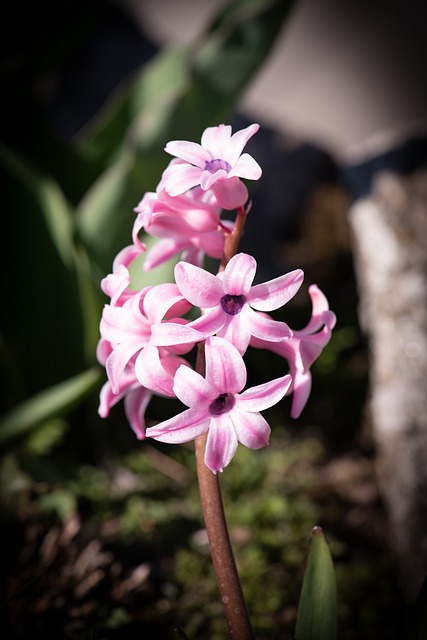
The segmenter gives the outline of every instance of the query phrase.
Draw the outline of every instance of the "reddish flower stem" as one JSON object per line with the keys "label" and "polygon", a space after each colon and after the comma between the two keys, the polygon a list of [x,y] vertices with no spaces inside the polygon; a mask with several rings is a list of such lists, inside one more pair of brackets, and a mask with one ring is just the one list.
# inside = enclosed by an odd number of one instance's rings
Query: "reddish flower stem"
{"label": "reddish flower stem", "polygon": [[[198,481],[202,508],[209,541],[212,560],[220,595],[228,625],[230,637],[234,640],[254,640],[253,634],[241,586],[229,535],[224,509],[219,478],[219,474],[214,474],[205,464],[204,459],[207,436],[207,432],[195,439]],[[234,228],[226,237],[223,257],[219,271],[223,270],[230,259],[236,254],[244,226],[247,212],[246,208],[240,207],[237,212]],[[205,376],[205,367],[204,343],[199,343],[196,366],[197,372]]]}

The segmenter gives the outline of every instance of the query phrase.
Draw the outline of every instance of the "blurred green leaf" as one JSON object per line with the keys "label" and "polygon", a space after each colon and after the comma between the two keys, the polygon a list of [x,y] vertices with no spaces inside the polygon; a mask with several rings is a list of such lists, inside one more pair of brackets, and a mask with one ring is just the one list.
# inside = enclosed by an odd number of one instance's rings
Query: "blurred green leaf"
{"label": "blurred green leaf", "polygon": [[188,91],[178,105],[164,141],[175,138],[192,140],[196,134],[199,140],[203,128],[228,121],[235,111],[237,101],[250,80],[266,60],[276,38],[283,27],[293,5],[293,1],[277,0],[239,0],[229,4],[219,14],[194,48],[193,56],[192,81]]}
{"label": "blurred green leaf", "polygon": [[36,426],[57,416],[62,415],[71,409],[94,391],[101,379],[101,371],[97,368],[93,368],[43,391],[25,401],[3,416],[0,422],[0,445],[5,445],[11,440],[24,434]]}
{"label": "blurred green leaf", "polygon": [[116,161],[123,143],[134,150],[138,145],[142,150],[155,146],[170,118],[173,107],[187,87],[189,81],[188,74],[188,50],[174,48],[162,50],[134,76],[117,90],[100,114],[78,137],[78,148],[83,155],[92,159],[107,161],[112,159]]}
{"label": "blurred green leaf", "polygon": [[329,548],[321,528],[316,526],[312,532],[309,553],[300,597],[295,636],[296,640],[334,640],[337,636],[337,599],[336,582],[333,564]]}

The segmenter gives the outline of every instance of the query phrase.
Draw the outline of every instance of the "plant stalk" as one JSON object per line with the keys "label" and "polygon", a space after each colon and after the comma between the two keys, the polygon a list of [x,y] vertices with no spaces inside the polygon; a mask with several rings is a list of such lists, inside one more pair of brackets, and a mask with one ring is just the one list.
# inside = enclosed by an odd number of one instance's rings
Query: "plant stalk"
{"label": "plant stalk", "polygon": [[[230,637],[234,640],[254,640],[253,633],[233,553],[226,520],[220,486],[219,475],[212,472],[206,465],[204,460],[207,436],[207,432],[195,439],[195,447],[199,488],[203,513],[208,536],[212,560],[220,595],[228,625]],[[235,224],[233,230],[226,236],[223,256],[219,270],[223,270],[230,259],[236,254],[246,219],[247,210],[242,206],[237,212]],[[204,343],[199,343],[196,365],[197,372],[205,376],[205,366]]]}

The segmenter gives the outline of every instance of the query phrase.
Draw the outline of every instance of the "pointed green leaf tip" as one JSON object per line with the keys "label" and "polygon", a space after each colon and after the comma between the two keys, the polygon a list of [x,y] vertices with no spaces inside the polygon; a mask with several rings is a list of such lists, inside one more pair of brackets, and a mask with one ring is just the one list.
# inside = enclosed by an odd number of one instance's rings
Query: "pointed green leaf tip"
{"label": "pointed green leaf tip", "polygon": [[295,640],[335,640],[337,636],[337,595],[335,575],[331,554],[321,527],[315,527],[312,532],[309,553],[301,593],[297,619]]}

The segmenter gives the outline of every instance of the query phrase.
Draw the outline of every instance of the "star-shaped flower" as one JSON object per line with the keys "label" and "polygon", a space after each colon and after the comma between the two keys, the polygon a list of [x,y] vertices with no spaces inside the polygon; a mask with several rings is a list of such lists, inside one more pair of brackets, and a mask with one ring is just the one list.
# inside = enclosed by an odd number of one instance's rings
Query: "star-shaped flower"
{"label": "star-shaped flower", "polygon": [[201,144],[180,140],[168,142],[164,150],[176,157],[170,164],[163,174],[162,182],[166,191],[172,196],[177,196],[199,184],[204,191],[211,189],[214,193],[218,203],[222,208],[230,210],[244,205],[248,198],[248,192],[246,187],[239,178],[258,180],[262,174],[261,168],[251,155],[242,152],[247,142],[259,130],[259,124],[254,124],[233,134],[231,126],[222,124],[221,125],[207,128],[202,135]]}
{"label": "star-shaped flower", "polygon": [[251,449],[257,449],[269,445],[270,427],[260,412],[276,404],[287,392],[291,383],[291,376],[287,375],[241,392],[246,383],[247,373],[243,359],[235,347],[222,338],[212,337],[206,340],[205,348],[206,364],[206,377],[185,366],[180,366],[175,374],[173,389],[176,396],[189,408],[183,412],[146,430],[146,435],[162,442],[177,444],[187,442],[208,431],[205,455],[205,464],[215,473],[228,465],[235,453],[239,442]]}
{"label": "star-shaped flower", "polygon": [[[175,281],[182,296],[192,304],[204,310],[202,316],[189,324],[188,326],[200,332],[204,338],[213,335],[217,335],[226,339],[236,347],[241,354],[245,352],[252,336],[268,341],[283,340],[293,334],[287,325],[257,312],[277,309],[289,301],[297,292],[303,281],[303,272],[299,269],[264,283],[252,286],[256,271],[256,260],[249,254],[239,253],[229,261],[224,271],[216,275],[189,263],[179,262],[175,268]],[[166,346],[172,342],[168,332],[172,330],[170,323],[164,323],[152,328],[152,342],[158,346]]]}

